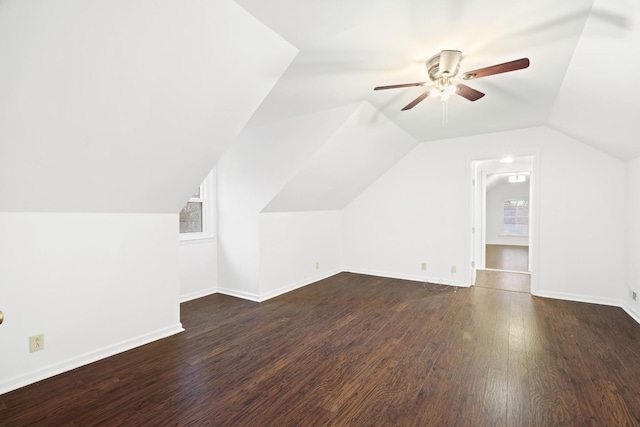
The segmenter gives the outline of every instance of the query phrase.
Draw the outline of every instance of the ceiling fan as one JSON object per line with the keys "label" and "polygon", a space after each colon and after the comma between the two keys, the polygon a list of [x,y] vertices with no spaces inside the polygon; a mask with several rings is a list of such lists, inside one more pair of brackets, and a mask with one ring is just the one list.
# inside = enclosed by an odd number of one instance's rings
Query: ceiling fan
{"label": "ceiling fan", "polygon": [[375,87],[374,90],[380,90],[420,86],[433,86],[403,108],[402,111],[408,110],[414,107],[429,96],[438,96],[445,102],[451,94],[456,94],[471,101],[476,101],[486,95],[485,94],[457,81],[466,81],[527,68],[530,64],[529,58],[525,58],[465,72],[458,78],[461,56],[461,52],[457,50],[443,50],[437,55],[428,60],[426,64],[430,81],[424,82],[410,83]]}

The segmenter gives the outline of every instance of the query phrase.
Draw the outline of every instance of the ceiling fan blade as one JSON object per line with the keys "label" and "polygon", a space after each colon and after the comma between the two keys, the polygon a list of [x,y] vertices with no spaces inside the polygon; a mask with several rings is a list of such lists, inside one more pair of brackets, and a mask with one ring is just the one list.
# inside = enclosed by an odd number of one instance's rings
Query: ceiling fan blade
{"label": "ceiling fan blade", "polygon": [[471,101],[476,101],[481,98],[485,96],[485,94],[481,92],[463,84],[456,85],[457,90],[456,93],[461,96]]}
{"label": "ceiling fan blade", "polygon": [[462,76],[463,80],[468,80],[475,79],[488,76],[523,69],[529,67],[530,63],[529,58],[520,59],[492,66],[475,70],[465,72]]}
{"label": "ceiling fan blade", "polygon": [[445,75],[452,76],[457,73],[461,57],[461,51],[453,50],[443,50],[440,55],[438,70],[441,75]]}
{"label": "ceiling fan blade", "polygon": [[390,89],[401,88],[410,87],[423,86],[427,84],[427,82],[419,82],[415,83],[410,83],[393,85],[385,86],[379,86],[374,88],[374,90],[379,90]]}
{"label": "ceiling fan blade", "polygon": [[431,91],[427,90],[403,108],[402,107],[402,111],[408,110],[414,107],[423,100],[429,96],[430,92]]}

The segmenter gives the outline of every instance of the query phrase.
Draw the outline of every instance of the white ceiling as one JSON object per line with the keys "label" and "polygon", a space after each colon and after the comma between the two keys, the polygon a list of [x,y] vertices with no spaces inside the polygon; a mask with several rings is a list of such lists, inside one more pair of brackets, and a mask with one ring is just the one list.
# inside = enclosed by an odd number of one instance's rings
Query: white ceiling
{"label": "white ceiling", "polygon": [[[640,88],[632,80],[640,37],[640,6],[636,0],[527,0],[349,0],[215,0],[99,0],[88,2],[73,0],[0,0],[0,211],[176,212],[219,158],[239,141],[261,138],[260,129],[275,123],[292,123],[291,135],[318,131],[318,136],[300,137],[298,151],[308,153],[305,162],[278,172],[291,178],[281,187],[284,195],[264,194],[265,204],[294,207],[305,187],[316,193],[327,191],[312,178],[323,174],[314,158],[327,165],[367,163],[366,146],[355,142],[368,139],[380,127],[396,126],[399,133],[419,142],[546,125],[625,161],[640,156],[633,119],[640,106]],[[443,123],[441,102],[428,98],[410,111],[399,111],[422,92],[420,87],[373,92],[375,86],[426,80],[425,60],[445,49],[462,50],[462,71],[527,57],[532,61],[530,68],[467,83],[487,95],[474,103],[454,96],[448,104],[448,123]],[[323,124],[304,125],[319,113],[360,105],[367,111],[368,130],[345,114],[337,128],[318,130]],[[262,160],[265,175],[276,174],[288,154],[266,148]],[[349,185],[342,193],[353,195],[367,183],[348,175],[346,166],[332,186]],[[363,173],[371,182],[388,167],[386,160],[370,159],[372,166]],[[340,131],[346,124],[354,143],[349,147],[339,147]],[[337,196],[323,205],[340,207],[346,202]],[[325,134],[324,147],[316,140]]]}
{"label": "white ceiling", "polygon": [[557,101],[548,122],[549,126],[622,160],[629,160],[640,156],[640,147],[637,124],[640,107],[640,86],[635,84],[633,72],[640,67],[640,2],[633,0],[596,0],[580,40],[575,50],[558,95]]}
{"label": "white ceiling", "polygon": [[415,146],[417,142],[394,123],[385,118],[372,122],[371,117],[378,113],[370,104],[362,103],[359,107],[338,129],[334,135],[324,141],[323,145],[301,165],[299,170],[277,194],[263,210],[263,212],[280,212],[326,210],[341,210],[367,187]]}
{"label": "white ceiling", "polygon": [[[630,117],[640,106],[640,89],[624,87],[629,96],[621,97],[622,90],[600,96],[601,102],[592,102],[593,90],[607,65],[633,69],[636,59],[631,53],[638,40],[634,27],[637,14],[633,0],[596,1],[590,0],[553,1],[459,0],[444,2],[433,0],[369,0],[300,2],[295,0],[235,0],[244,8],[300,50],[244,129],[303,116],[349,104],[363,102],[373,107],[369,126],[373,132],[376,125],[390,120],[419,142],[444,139],[546,125],[623,160],[640,155]],[[388,168],[384,163],[367,157],[367,150],[353,142],[371,137],[361,127],[357,133],[335,145],[330,138],[321,151],[273,197],[265,211],[342,208],[348,201],[339,194],[357,195],[365,186],[354,184],[355,169],[332,170],[334,164],[363,164],[370,184]],[[373,92],[374,86],[427,81],[426,60],[445,49],[462,50],[461,72],[527,57],[532,65],[527,69],[471,81],[468,85],[487,94],[476,103],[454,96],[446,105],[446,124],[442,102],[428,98],[410,111],[400,110],[425,90],[419,87]],[[612,103],[626,110],[621,116]],[[623,84],[621,79],[610,86],[618,88]],[[615,53],[615,58],[608,59],[607,51]]]}
{"label": "white ceiling", "polygon": [[[442,1],[426,0],[370,0],[301,2],[294,0],[236,0],[239,4],[298,48],[300,52],[261,105],[249,123],[259,123],[312,112],[358,101],[367,101],[419,141],[433,140],[547,124],[577,46],[594,0],[553,1],[471,0]],[[488,94],[474,103],[456,96],[448,103],[448,124],[443,124],[441,103],[434,99],[427,99],[412,110],[403,112],[401,108],[423,92],[422,87],[373,92],[374,86],[427,80],[425,61],[445,48],[463,51],[462,70],[469,70],[525,57],[531,58],[531,65],[528,69],[472,81],[469,85]],[[629,4],[591,12],[592,20],[611,33],[629,32],[632,19],[627,16]],[[611,42],[611,34],[588,36]]]}
{"label": "white ceiling", "polygon": [[48,0],[0,0],[0,211],[111,212],[178,212],[221,155],[231,144],[298,51],[231,0],[204,1],[110,0],[106,1]]}

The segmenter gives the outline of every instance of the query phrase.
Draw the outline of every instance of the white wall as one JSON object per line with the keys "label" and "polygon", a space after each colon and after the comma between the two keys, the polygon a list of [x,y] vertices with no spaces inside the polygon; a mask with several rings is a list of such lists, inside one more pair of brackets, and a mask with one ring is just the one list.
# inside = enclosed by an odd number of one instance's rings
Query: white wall
{"label": "white wall", "polygon": [[[532,262],[535,286],[531,290],[539,295],[604,303],[619,304],[624,286],[623,264],[624,250],[624,214],[619,202],[624,199],[625,177],[624,163],[545,127],[538,127],[420,144],[386,174],[354,200],[345,210],[345,269],[389,276],[430,280],[467,285],[471,282],[470,255],[470,159],[536,153],[539,169],[536,183],[539,194],[539,216],[535,219],[538,230]],[[421,271],[421,262],[427,262],[427,271]],[[451,265],[457,265],[457,274],[451,274]]]}
{"label": "white wall", "polygon": [[540,194],[539,233],[539,295],[618,305],[621,300],[624,286],[624,210],[619,206],[625,197],[625,163],[589,147],[573,139],[549,129],[548,136],[541,135],[541,162],[538,181]]}
{"label": "white wall", "polygon": [[260,215],[260,285],[261,299],[267,299],[311,283],[340,272],[342,268],[342,211],[318,211],[316,212],[265,213]]}
{"label": "white wall", "polygon": [[[627,311],[634,315],[637,321],[640,322],[640,221],[640,157],[627,163],[626,211],[625,232],[626,239],[625,244],[625,267],[626,289],[623,296],[624,306]],[[633,301],[630,296],[629,289],[636,290],[638,297],[638,301]]]}
{"label": "white wall", "polygon": [[349,117],[358,106],[351,105],[264,126],[246,128],[236,143],[227,151],[218,164],[218,288],[219,292],[253,300],[260,300],[260,234],[259,219],[260,212],[313,155]]}
{"label": "white wall", "polygon": [[527,246],[529,242],[528,236],[510,236],[504,234],[504,202],[507,200],[529,200],[529,176],[526,183],[509,183],[502,180],[491,188],[487,188],[486,201],[486,244]]}
{"label": "white wall", "polygon": [[[468,275],[466,250],[467,232],[470,228],[467,212],[466,184],[472,182],[467,169],[467,158],[464,150],[453,149],[452,139],[445,143],[420,143],[384,175],[358,197],[344,210],[345,220],[345,235],[344,258],[346,271],[410,279],[465,284]],[[451,275],[451,265],[457,265],[457,274]],[[427,269],[423,272],[420,265],[427,262]]]}
{"label": "white wall", "polygon": [[183,302],[217,292],[217,244],[216,240],[217,232],[217,190],[217,171],[215,166],[203,182],[205,200],[203,210],[203,233],[194,234],[190,233],[180,235],[179,260],[180,301]]}
{"label": "white wall", "polygon": [[[3,363],[0,369],[0,391],[174,332],[179,325],[179,259],[182,263],[183,293],[194,295],[205,274],[189,278],[184,272],[200,260],[215,256],[214,246],[185,246],[178,255],[178,212],[194,189],[239,134],[299,51],[232,0],[180,2],[159,2],[151,0],[79,2],[75,0],[43,1],[5,0],[0,7],[0,212],[17,212],[4,215],[0,231],[0,303],[8,318],[0,330]],[[23,355],[28,334],[46,332],[47,350],[33,355]],[[42,212],[40,216],[21,212]]]}
{"label": "white wall", "polygon": [[[261,285],[260,213],[267,210],[288,211],[316,211],[341,209],[367,185],[385,172],[398,159],[415,145],[415,140],[367,103],[359,103],[283,121],[277,121],[265,126],[247,127],[237,142],[218,163],[218,240],[219,292],[255,300],[263,300]],[[279,285],[269,284],[270,290],[291,285],[285,281]]]}
{"label": "white wall", "polygon": [[[167,214],[0,213],[0,310],[4,311],[5,321],[0,327],[2,358],[0,365],[0,393],[5,392],[93,361],[181,331],[179,312],[177,214]],[[45,350],[29,354],[28,336],[43,333],[45,337]]]}
{"label": "white wall", "polygon": [[217,247],[215,238],[205,238],[207,239],[190,240],[180,242],[179,251],[179,272],[180,294],[180,303],[217,292]]}

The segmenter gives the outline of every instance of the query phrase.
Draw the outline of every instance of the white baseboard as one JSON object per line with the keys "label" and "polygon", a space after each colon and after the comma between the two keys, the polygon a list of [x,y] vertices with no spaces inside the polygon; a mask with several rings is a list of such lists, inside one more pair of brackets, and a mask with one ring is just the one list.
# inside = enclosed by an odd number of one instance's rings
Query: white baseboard
{"label": "white baseboard", "polygon": [[538,290],[536,293],[532,292],[532,295],[549,298],[572,301],[576,302],[580,302],[604,305],[611,306],[622,307],[621,301],[617,299],[597,297],[590,296],[586,295],[563,293],[551,291]]}
{"label": "white baseboard", "polygon": [[640,313],[637,307],[633,307],[633,306],[625,302],[626,303],[622,303],[621,308],[638,323],[640,324]]}
{"label": "white baseboard", "polygon": [[300,288],[335,275],[341,272],[338,268],[329,272],[306,279],[301,280],[292,284],[284,286],[272,291],[260,295],[260,302],[267,300],[294,290]]}
{"label": "white baseboard", "polygon": [[247,300],[255,302],[260,302],[260,295],[252,293],[241,291],[226,288],[222,287],[218,287],[217,293]]}
{"label": "white baseboard", "polygon": [[6,379],[0,382],[0,395],[51,377],[120,353],[184,331],[183,326],[179,323],[176,325],[136,337],[83,354],[30,372]]}
{"label": "white baseboard", "polygon": [[209,289],[205,289],[180,296],[179,301],[181,303],[189,301],[195,299],[210,295],[217,293],[217,288],[207,288]]}
{"label": "white baseboard", "polygon": [[275,297],[316,282],[340,273],[342,271],[338,269],[329,272],[296,282],[295,283],[283,286],[275,290],[267,292],[263,294],[258,294],[235,290],[227,288],[221,287],[218,288],[217,293],[239,298],[255,302],[262,302]]}
{"label": "white baseboard", "polygon": [[395,279],[404,280],[423,282],[461,287],[469,287],[470,284],[458,279],[446,279],[431,277],[424,275],[412,275],[392,273],[380,271],[357,268],[348,268],[343,271],[358,274],[362,274]]}

